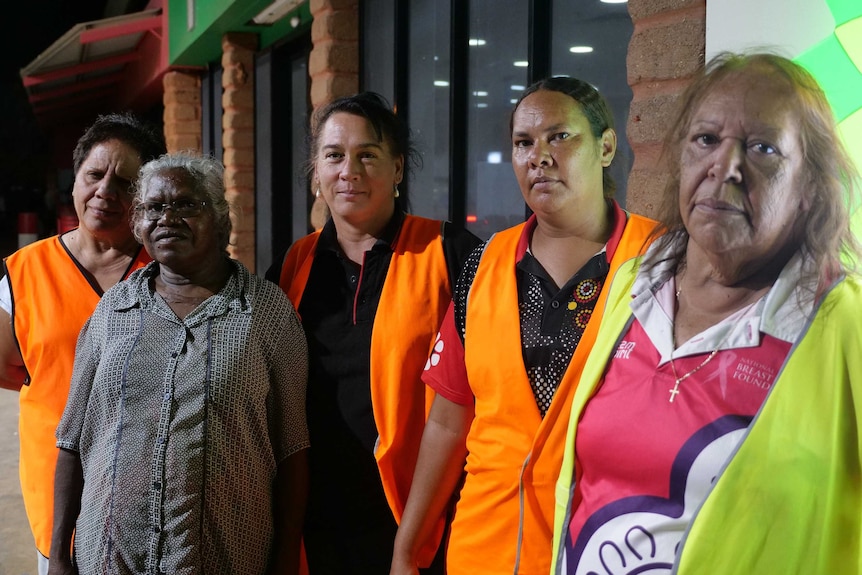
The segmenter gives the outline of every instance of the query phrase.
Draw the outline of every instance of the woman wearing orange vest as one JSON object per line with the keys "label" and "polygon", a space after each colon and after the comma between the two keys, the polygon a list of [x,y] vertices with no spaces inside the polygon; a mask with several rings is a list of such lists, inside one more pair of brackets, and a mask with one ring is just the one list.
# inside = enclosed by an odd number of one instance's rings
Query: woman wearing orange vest
{"label": "woman wearing orange vest", "polygon": [[617,149],[612,114],[605,100],[590,84],[574,78],[554,77],[536,83],[526,90],[514,108],[510,124],[513,168],[528,207],[535,213],[524,223],[499,233],[471,255],[455,289],[454,302],[446,316],[423,378],[437,393],[425,428],[411,492],[396,539],[391,574],[416,573],[416,555],[465,472],[464,482],[451,527],[446,561],[448,574],[547,573],[550,567],[555,483],[561,461],[572,394],[585,359],[594,340],[607,291],[606,280],[625,261],[639,254],[655,222],[624,212],[613,199],[615,188],[608,170]]}
{"label": "woman wearing orange vest", "polygon": [[[299,311],[308,340],[309,358],[307,409],[311,447],[309,451],[310,491],[303,537],[310,575],[334,573],[384,573],[389,570],[395,533],[408,492],[430,397],[420,377],[463,261],[480,241],[470,233],[453,229],[448,223],[406,215],[407,201],[399,186],[415,153],[409,142],[409,130],[378,94],[364,93],[331,102],[316,114],[311,135],[309,177],[316,195],[325,201],[331,216],[321,230],[298,240],[266,276],[280,284]],[[418,559],[424,567],[432,562],[443,532],[441,522]],[[427,573],[442,573],[442,554],[438,557]]]}
{"label": "woman wearing orange vest", "polygon": [[25,506],[37,548],[40,574],[46,572],[52,531],[54,476],[57,451],[54,433],[65,406],[70,384],[76,340],[82,326],[92,313],[104,291],[151,260],[133,236],[129,224],[132,184],[141,165],[165,152],[163,135],[130,114],[110,114],[99,117],[80,138],[73,153],[74,182],[72,194],[79,224],[76,229],[26,246],[4,260],[4,277],[0,281],[0,386],[20,391],[20,476]]}

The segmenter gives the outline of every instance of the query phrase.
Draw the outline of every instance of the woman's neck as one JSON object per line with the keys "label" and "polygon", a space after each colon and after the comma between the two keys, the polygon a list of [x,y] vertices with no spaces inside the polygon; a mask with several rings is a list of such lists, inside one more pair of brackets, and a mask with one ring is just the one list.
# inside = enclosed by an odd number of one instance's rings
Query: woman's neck
{"label": "woman's neck", "polygon": [[752,274],[742,274],[737,270],[715,266],[713,262],[695,248],[691,249],[690,239],[685,264],[675,275],[676,287],[677,310],[674,323],[678,343],[684,342],[740,310],[760,300],[769,290],[776,281],[781,270],[769,268],[764,269]]}
{"label": "woman's neck", "polygon": [[132,235],[116,237],[97,237],[84,230],[78,228],[66,233],[61,236],[63,243],[92,282],[95,282],[104,292],[123,278],[132,261],[137,255],[141,247]]}
{"label": "woman's neck", "polygon": [[537,216],[537,225],[533,232],[530,243],[531,252],[551,277],[559,289],[587,263],[607,242],[612,232],[613,224],[610,220],[609,208],[595,217],[583,221],[561,225]]}
{"label": "woman's neck", "polygon": [[157,290],[160,288],[167,293],[184,294],[206,293],[212,295],[220,291],[226,283],[232,272],[232,267],[228,258],[221,255],[208,261],[198,263],[193,270],[179,270],[160,263],[156,284]]}
{"label": "woman's neck", "polygon": [[91,258],[98,258],[103,256],[116,257],[123,255],[134,257],[138,252],[140,245],[131,233],[112,235],[95,235],[80,228],[76,228],[62,235],[62,240],[69,250],[80,260]]}
{"label": "woman's neck", "polygon": [[366,251],[370,250],[383,235],[395,212],[393,212],[387,215],[359,223],[355,223],[344,219],[333,217],[337,241],[342,251],[349,260],[361,265]]}

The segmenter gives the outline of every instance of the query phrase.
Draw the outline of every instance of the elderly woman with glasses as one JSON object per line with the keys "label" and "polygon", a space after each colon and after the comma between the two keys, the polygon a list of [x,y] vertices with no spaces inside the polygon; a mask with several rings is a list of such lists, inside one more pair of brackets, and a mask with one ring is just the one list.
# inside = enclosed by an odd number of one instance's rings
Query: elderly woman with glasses
{"label": "elderly woman with glasses", "polygon": [[309,445],[304,411],[307,359],[305,338],[294,309],[279,287],[254,275],[226,254],[231,227],[229,206],[224,197],[223,166],[213,159],[184,155],[166,155],[142,167],[132,217],[133,230],[155,260],[107,292],[79,336],[69,399],[57,431],[58,457],[55,496],[55,523],[49,572],[231,574],[289,573],[298,571],[301,522],[307,485],[305,448]]}

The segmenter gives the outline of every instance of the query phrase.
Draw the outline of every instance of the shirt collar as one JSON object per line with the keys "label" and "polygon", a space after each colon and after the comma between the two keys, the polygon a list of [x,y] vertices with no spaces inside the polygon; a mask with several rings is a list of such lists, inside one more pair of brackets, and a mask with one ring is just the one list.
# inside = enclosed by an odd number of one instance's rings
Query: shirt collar
{"label": "shirt collar", "polygon": [[[817,276],[808,272],[811,265],[798,251],[787,263],[766,295],[751,306],[735,313],[686,342],[674,350],[672,326],[675,307],[675,282],[673,278],[674,261],[662,261],[662,256],[672,252],[671,247],[667,249],[665,254],[657,254],[658,244],[654,243],[648,250],[645,258],[660,261],[654,267],[639,269],[631,293],[631,309],[662,356],[662,363],[670,359],[671,353],[675,357],[711,352],[721,343],[720,349],[760,346],[761,335],[766,334],[781,340],[792,343],[798,338],[813,310],[816,281],[800,281],[800,278]],[[676,241],[687,241],[681,237]]]}
{"label": "shirt collar", "polygon": [[[396,209],[380,235],[372,249],[384,249],[393,250],[406,215],[402,210]],[[337,231],[333,219],[330,217],[322,228],[317,247],[318,252],[323,251],[329,251],[337,253],[341,253],[341,249],[338,243],[337,236]]]}
{"label": "shirt collar", "polygon": [[[244,313],[251,313],[251,298],[249,293],[251,281],[250,273],[244,265],[232,258],[230,261],[234,269],[223,288],[207,301],[205,317],[212,317],[221,315],[229,310]],[[156,304],[154,293],[150,286],[151,280],[158,272],[158,262],[152,261],[143,268],[135,271],[125,281],[120,283],[114,291],[115,295],[113,307],[115,311],[127,310],[139,306],[145,309],[153,308]],[[187,316],[187,322],[192,320],[192,316]]]}
{"label": "shirt collar", "polygon": [[[627,220],[627,214],[619,205],[615,200],[608,200],[610,211],[610,216],[612,223],[612,232],[610,237],[599,253],[605,252],[609,264],[619,244],[625,228]],[[535,214],[531,214],[525,223],[516,250],[516,263],[520,262],[523,257],[529,252],[529,248],[530,240],[537,225],[537,218]]]}

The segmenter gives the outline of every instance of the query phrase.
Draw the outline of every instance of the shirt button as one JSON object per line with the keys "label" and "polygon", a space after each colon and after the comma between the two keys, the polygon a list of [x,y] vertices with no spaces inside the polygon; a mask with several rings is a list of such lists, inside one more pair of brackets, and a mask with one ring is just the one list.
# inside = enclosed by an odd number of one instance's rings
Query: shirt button
{"label": "shirt button", "polygon": [[157,490],[160,490],[161,488],[161,483],[159,482],[154,482],[153,484],[153,488]]}
{"label": "shirt button", "polygon": [[178,354],[175,352],[171,354],[172,359],[173,358],[177,358]]}
{"label": "shirt button", "polygon": [[554,309],[558,309],[560,306],[560,302],[555,300],[551,302],[551,307]]}
{"label": "shirt button", "polygon": [[355,284],[357,280],[357,278],[355,275],[351,275],[350,278],[350,282],[351,284]]}

